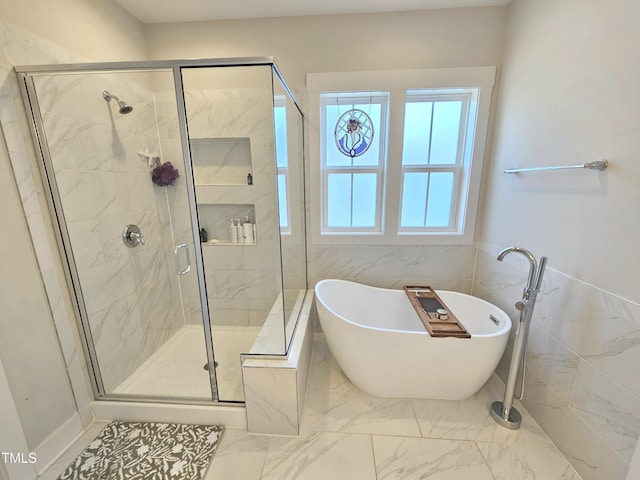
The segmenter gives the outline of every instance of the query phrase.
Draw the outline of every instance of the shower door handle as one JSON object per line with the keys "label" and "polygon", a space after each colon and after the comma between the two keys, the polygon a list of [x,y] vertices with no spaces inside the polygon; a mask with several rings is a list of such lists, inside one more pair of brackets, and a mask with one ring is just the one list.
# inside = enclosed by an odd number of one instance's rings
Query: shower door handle
{"label": "shower door handle", "polygon": [[[174,250],[174,258],[176,273],[181,276],[187,274],[191,269],[190,257],[188,245],[185,242],[176,246]],[[187,264],[184,270],[181,268],[179,256],[179,252],[181,249],[185,249],[186,261]]]}

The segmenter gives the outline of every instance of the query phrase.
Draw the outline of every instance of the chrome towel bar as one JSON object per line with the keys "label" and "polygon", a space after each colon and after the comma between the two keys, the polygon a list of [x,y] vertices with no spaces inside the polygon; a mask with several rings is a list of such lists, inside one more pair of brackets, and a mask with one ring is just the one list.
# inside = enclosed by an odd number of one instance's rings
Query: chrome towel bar
{"label": "chrome towel bar", "polygon": [[608,160],[601,160],[592,162],[577,165],[565,166],[534,167],[526,168],[515,168],[505,169],[503,173],[514,174],[524,172],[547,171],[555,170],[578,169],[586,169],[602,171],[608,167]]}

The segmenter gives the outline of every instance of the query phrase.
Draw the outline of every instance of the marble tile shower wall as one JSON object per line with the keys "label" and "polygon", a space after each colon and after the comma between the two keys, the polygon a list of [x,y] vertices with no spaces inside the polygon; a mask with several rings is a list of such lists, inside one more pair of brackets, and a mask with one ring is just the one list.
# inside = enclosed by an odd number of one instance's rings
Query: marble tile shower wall
{"label": "marble tile shower wall", "polygon": [[[166,88],[156,88],[154,92],[157,121],[159,148],[162,162],[169,161],[183,174],[183,156],[179,130],[175,96],[174,91]],[[168,211],[171,221],[171,228],[174,246],[186,242],[190,249],[194,248],[193,242],[190,210],[188,200],[187,186],[183,175],[173,187],[166,189]],[[196,272],[193,268],[190,272],[177,278],[181,294],[185,323],[202,325],[202,310],[200,305],[198,280]],[[173,247],[169,255],[173,257]]]}
{"label": "marble tile shower wall", "polygon": [[[171,224],[167,210],[167,187],[153,186],[147,164],[135,153],[148,145],[152,150],[158,142],[153,95],[124,75],[89,74],[85,75],[37,77],[36,82],[49,147],[79,276],[86,308],[106,390],[110,391],[126,378],[184,324],[178,287],[169,254],[172,250]],[[123,244],[121,236],[124,225],[138,224],[145,238],[145,246],[130,249]],[[102,90],[109,90],[135,107],[129,115],[120,115],[114,102],[108,103],[102,98]]]}
{"label": "marble tile shower wall", "polygon": [[[185,96],[190,138],[250,138],[253,180],[252,187],[215,185],[196,185],[197,203],[204,205],[254,205],[257,236],[256,246],[203,245],[203,255],[208,299],[213,325],[250,326],[262,326],[281,289],[278,217],[272,115],[272,99],[270,77],[265,75],[264,88],[210,89],[197,90],[186,88]],[[215,210],[200,209],[200,223],[210,225],[208,235],[212,238],[227,239],[228,218],[215,219]],[[192,283],[183,287],[188,322],[201,324],[197,285]],[[176,152],[178,133],[177,119],[166,116],[167,123],[160,129],[163,152]],[[175,111],[175,100],[167,98],[165,104],[159,111]],[[187,229],[189,225],[178,225],[176,230]]]}
{"label": "marble tile shower wall", "polygon": [[[640,377],[632,366],[640,364],[640,306],[548,268],[534,314],[528,346],[526,388],[523,404],[585,480],[624,480],[640,433]],[[482,243],[479,247],[473,293],[503,308],[515,321],[519,316],[513,305],[521,297],[529,266],[517,259],[508,257],[502,262],[495,261],[500,248]],[[498,369],[499,376],[505,381],[511,352],[509,347]]]}

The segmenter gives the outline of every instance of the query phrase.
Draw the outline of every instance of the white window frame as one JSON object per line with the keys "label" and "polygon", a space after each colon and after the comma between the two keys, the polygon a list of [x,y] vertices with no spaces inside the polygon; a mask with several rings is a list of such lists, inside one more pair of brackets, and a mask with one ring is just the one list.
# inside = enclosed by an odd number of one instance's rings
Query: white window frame
{"label": "white window frame", "polygon": [[[473,244],[479,199],[480,185],[488,127],[491,98],[496,72],[496,67],[468,67],[458,68],[323,73],[307,74],[307,89],[309,96],[310,219],[311,241],[315,244],[377,245],[414,244]],[[321,167],[321,113],[320,95],[332,92],[389,92],[388,138],[384,193],[382,229],[378,232],[329,233],[322,230],[323,181]],[[407,92],[437,90],[454,90],[465,89],[473,93],[469,105],[470,128],[475,128],[475,137],[466,139],[464,154],[468,163],[461,168],[459,182],[460,194],[455,223],[448,229],[441,228],[425,231],[399,228],[402,189],[402,153],[404,126],[404,108]]]}
{"label": "white window frame", "polygon": [[[404,165],[401,158],[401,182],[400,195],[402,196],[404,189],[405,173],[414,173],[452,172],[454,176],[454,185],[451,208],[452,215],[448,227],[402,227],[401,223],[402,213],[402,198],[399,211],[398,235],[417,234],[440,234],[450,232],[454,234],[458,231],[458,225],[464,219],[464,215],[460,215],[458,202],[464,201],[463,182],[467,171],[471,163],[470,152],[467,145],[469,138],[468,133],[474,130],[475,124],[475,116],[474,107],[477,95],[477,89],[432,89],[410,90],[406,92],[405,103],[418,102],[461,101],[462,105],[460,129],[458,140],[457,156],[455,164]],[[428,201],[425,197],[425,207]]]}
{"label": "white window frame", "polygon": [[[378,234],[382,233],[382,228],[386,163],[386,150],[388,103],[387,93],[381,92],[369,92],[365,94],[352,92],[347,94],[335,93],[321,95],[320,105],[321,125],[326,123],[325,114],[326,110],[324,107],[330,105],[345,106],[345,111],[349,110],[351,104],[373,101],[381,106],[381,116],[379,129],[374,131],[374,135],[379,143],[379,157],[377,166],[360,166],[356,165],[344,166],[329,166],[326,162],[328,148],[336,148],[334,144],[327,145],[327,134],[321,138],[322,204],[322,233],[328,235],[357,235]],[[328,219],[328,200],[327,196],[329,175],[338,173],[352,174],[352,196],[353,194],[353,174],[364,173],[376,173],[376,192],[375,225],[371,227],[330,227]]]}

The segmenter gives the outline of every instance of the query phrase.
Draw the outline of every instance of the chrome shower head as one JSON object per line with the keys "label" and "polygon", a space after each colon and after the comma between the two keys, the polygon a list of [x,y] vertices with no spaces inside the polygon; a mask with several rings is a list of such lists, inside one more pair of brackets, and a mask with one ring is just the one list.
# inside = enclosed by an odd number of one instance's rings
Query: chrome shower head
{"label": "chrome shower head", "polygon": [[118,101],[119,107],[120,105],[119,113],[122,114],[126,114],[130,113],[133,109],[134,108],[122,101]]}
{"label": "chrome shower head", "polygon": [[104,99],[108,102],[113,99],[118,103],[119,109],[119,114],[126,114],[130,113],[133,109],[132,107],[122,100],[121,100],[116,96],[111,94],[107,91],[103,91],[102,95]]}

